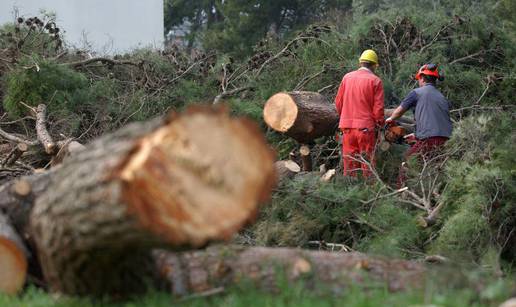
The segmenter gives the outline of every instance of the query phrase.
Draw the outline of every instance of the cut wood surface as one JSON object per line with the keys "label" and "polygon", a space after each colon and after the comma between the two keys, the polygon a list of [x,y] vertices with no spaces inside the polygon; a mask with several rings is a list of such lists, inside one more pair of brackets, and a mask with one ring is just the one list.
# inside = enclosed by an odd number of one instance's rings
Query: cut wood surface
{"label": "cut wood surface", "polygon": [[268,198],[275,180],[273,154],[256,126],[249,121],[231,118],[226,112],[197,108],[178,115],[171,116],[164,121],[156,120],[144,123],[136,123],[93,142],[66,160],[53,172],[48,188],[37,197],[30,218],[31,230],[45,278],[51,290],[72,294],[104,295],[109,294],[123,295],[145,290],[146,283],[153,277],[151,248],[159,246],[182,247],[199,247],[211,241],[228,239],[256,214],[259,204]]}
{"label": "cut wood surface", "polygon": [[26,280],[28,263],[27,260],[27,250],[22,240],[12,226],[9,220],[4,214],[0,213],[0,293],[14,294],[21,290]]}
{"label": "cut wood surface", "polygon": [[186,295],[205,292],[222,287],[229,287],[243,281],[251,281],[257,286],[266,290],[278,290],[279,278],[286,277],[289,282],[303,280],[303,286],[313,289],[329,288],[338,293],[348,287],[377,282],[379,286],[395,291],[418,288],[424,286],[426,269],[424,265],[413,261],[385,259],[354,252],[344,253],[321,251],[313,251],[289,248],[219,246],[209,248],[203,251],[180,253],[172,253],[160,250],[155,252],[158,267],[162,279],[168,281],[168,285],[175,295]]}
{"label": "cut wood surface", "polygon": [[279,161],[275,162],[275,168],[278,182],[288,178],[291,178],[301,171],[301,167],[295,162],[291,160],[281,160],[283,161]]}
{"label": "cut wood surface", "polygon": [[313,167],[312,166],[312,159],[310,147],[306,145],[302,145],[300,148],[299,153],[300,151],[300,156],[302,163],[302,168],[304,172],[311,172]]}
{"label": "cut wood surface", "polygon": [[284,133],[301,143],[308,143],[319,137],[333,135],[338,126],[339,115],[337,113],[334,104],[329,102],[323,95],[314,92],[298,91],[285,93],[278,93],[269,98],[264,107],[263,114],[264,119],[267,125],[276,131]]}

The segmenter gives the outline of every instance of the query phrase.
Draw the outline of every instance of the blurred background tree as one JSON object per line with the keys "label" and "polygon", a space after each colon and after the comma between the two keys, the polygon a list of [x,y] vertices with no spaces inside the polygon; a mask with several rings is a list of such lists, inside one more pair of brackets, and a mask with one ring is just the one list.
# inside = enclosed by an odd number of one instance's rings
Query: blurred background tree
{"label": "blurred background tree", "polygon": [[206,49],[213,49],[236,56],[244,57],[250,54],[253,46],[264,37],[276,38],[288,35],[291,31],[305,27],[309,23],[320,20],[329,12],[333,10],[346,11],[352,7],[352,0],[325,0],[321,1],[299,0],[256,1],[248,0],[233,1],[215,0],[197,0],[193,1],[177,0],[165,0],[165,28],[167,33],[179,29],[186,32],[187,45],[190,47],[199,42]]}

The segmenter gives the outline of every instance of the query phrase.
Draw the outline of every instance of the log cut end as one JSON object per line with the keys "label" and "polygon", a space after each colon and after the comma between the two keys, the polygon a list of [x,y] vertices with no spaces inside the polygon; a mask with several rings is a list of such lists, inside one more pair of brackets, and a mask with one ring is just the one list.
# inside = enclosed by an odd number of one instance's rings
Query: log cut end
{"label": "log cut end", "polygon": [[122,194],[130,211],[137,216],[141,224],[173,245],[201,246],[212,240],[228,239],[246,223],[255,216],[260,201],[266,201],[275,182],[274,165],[274,156],[256,127],[246,120],[230,118],[227,114],[205,110],[197,110],[177,116],[167,124],[141,139],[128,159],[124,161],[117,175],[123,182]]}
{"label": "log cut end", "polygon": [[285,93],[279,93],[272,96],[266,103],[264,107],[263,114],[264,119],[267,125],[277,131],[281,132],[285,132],[289,130],[294,124],[297,118],[298,114],[298,107],[293,98],[289,94]]}
{"label": "log cut end", "polygon": [[25,282],[27,271],[27,261],[24,253],[18,246],[8,239],[0,236],[0,293],[10,294],[14,294],[21,290]]}

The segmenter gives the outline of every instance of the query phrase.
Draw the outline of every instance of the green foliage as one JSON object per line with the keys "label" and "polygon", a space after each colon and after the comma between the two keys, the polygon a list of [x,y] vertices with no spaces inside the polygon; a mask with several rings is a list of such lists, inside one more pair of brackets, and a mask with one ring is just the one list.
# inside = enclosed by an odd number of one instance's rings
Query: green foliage
{"label": "green foliage", "polygon": [[422,242],[425,236],[417,227],[412,210],[396,204],[392,199],[384,199],[374,200],[374,195],[381,192],[381,188],[365,184],[359,181],[339,177],[333,182],[325,183],[319,182],[319,176],[313,175],[302,175],[281,187],[274,196],[271,204],[262,210],[262,215],[257,224],[253,229],[258,244],[286,246],[296,246],[307,247],[310,241],[321,241],[344,244],[353,249],[398,256],[403,255],[410,256],[410,252],[420,250]]}
{"label": "green foliage", "polygon": [[465,120],[456,129],[453,137],[450,141],[450,149],[456,158],[449,163],[446,169],[448,177],[448,185],[443,196],[443,200],[447,205],[443,219],[443,224],[439,236],[432,246],[432,250],[443,254],[460,256],[479,261],[494,248],[498,256],[503,255],[502,259],[509,261],[514,261],[515,251],[511,243],[515,239],[513,231],[516,226],[516,206],[514,200],[516,196],[516,174],[513,169],[516,162],[514,155],[516,135],[513,130],[515,119],[503,114],[495,117],[482,116]]}
{"label": "green foliage", "polygon": [[208,50],[214,49],[220,52],[229,53],[238,58],[249,54],[255,44],[267,35],[277,38],[287,32],[305,25],[319,18],[327,12],[335,9],[346,10],[351,7],[351,0],[335,0],[319,1],[297,0],[261,1],[223,1],[165,1],[165,26],[168,31],[178,26],[185,28],[189,31],[190,47],[200,35],[203,47]]}
{"label": "green foliage", "polygon": [[201,296],[195,296],[183,298],[172,298],[169,292],[151,292],[141,297],[136,297],[127,301],[115,302],[107,300],[95,300],[87,298],[81,298],[51,295],[42,290],[31,286],[21,296],[12,296],[0,295],[0,305],[4,306],[51,307],[91,307],[95,306],[118,307],[132,307],[141,306],[154,307],[175,305],[196,307],[207,306],[247,307],[260,306],[307,306],[348,306],[352,307],[395,306],[437,306],[456,307],[497,306],[509,298],[514,290],[514,282],[509,279],[502,279],[480,286],[480,282],[473,278],[469,284],[462,281],[462,286],[450,286],[450,279],[440,284],[427,282],[424,289],[410,291],[396,292],[389,291],[386,286],[376,283],[366,283],[362,286],[354,286],[339,292],[328,290],[329,295],[323,295],[309,291],[300,284],[294,284],[280,283],[278,293],[264,292],[251,287],[244,283],[225,290],[222,294],[205,297]]}
{"label": "green foliage", "polygon": [[47,104],[50,110],[73,110],[73,106],[81,103],[87,98],[85,93],[88,89],[88,80],[84,75],[73,70],[65,66],[50,62],[33,59],[33,64],[26,58],[25,63],[30,66],[29,68],[21,67],[7,75],[6,94],[4,100],[4,107],[11,116],[20,116],[27,113],[28,109],[21,102],[34,107],[41,103]]}

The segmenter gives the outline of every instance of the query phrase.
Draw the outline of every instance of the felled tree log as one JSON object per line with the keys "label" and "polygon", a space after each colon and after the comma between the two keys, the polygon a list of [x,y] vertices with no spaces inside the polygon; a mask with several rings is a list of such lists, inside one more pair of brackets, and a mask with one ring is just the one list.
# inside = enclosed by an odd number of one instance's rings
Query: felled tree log
{"label": "felled tree log", "polygon": [[423,264],[411,261],[401,260],[388,260],[359,253],[341,253],[283,248],[249,247],[224,246],[208,248],[204,251],[181,253],[172,253],[160,250],[155,252],[158,267],[162,279],[168,281],[168,285],[174,294],[179,296],[205,292],[218,288],[231,286],[247,280],[252,281],[256,286],[265,290],[276,290],[279,283],[278,278],[286,277],[289,282],[303,279],[303,285],[310,289],[328,288],[339,293],[347,287],[375,283],[394,291],[417,288],[424,285],[425,277],[425,268]]}
{"label": "felled tree log", "polygon": [[225,112],[197,108],[180,115],[171,116],[165,121],[155,121],[134,124],[97,140],[62,163],[52,174],[47,189],[37,197],[30,218],[31,230],[45,278],[51,290],[72,294],[104,295],[108,294],[125,295],[144,291],[155,273],[150,251],[152,247],[165,246],[177,248],[202,246],[213,240],[228,239],[257,213],[258,203],[268,199],[274,180],[273,154],[258,130],[250,121],[230,118]]}
{"label": "felled tree log", "polygon": [[338,126],[339,115],[337,113],[334,104],[330,103],[325,97],[318,93],[302,91],[297,91],[286,93],[279,93],[272,96],[266,103],[262,114],[267,125],[276,131],[284,133],[301,143],[309,143],[318,137],[333,135]]}
{"label": "felled tree log", "polygon": [[28,264],[27,259],[27,250],[23,242],[14,229],[6,216],[0,212],[0,293],[14,294],[21,290],[25,282]]}

